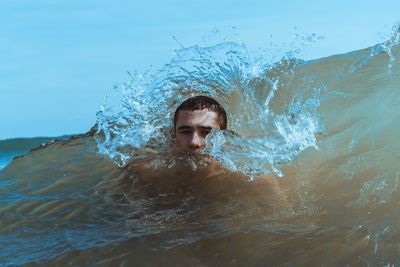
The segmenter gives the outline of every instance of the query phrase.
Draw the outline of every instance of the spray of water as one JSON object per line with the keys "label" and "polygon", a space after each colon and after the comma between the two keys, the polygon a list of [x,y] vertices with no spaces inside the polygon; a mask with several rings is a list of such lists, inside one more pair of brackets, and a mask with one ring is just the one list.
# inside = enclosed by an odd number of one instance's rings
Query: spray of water
{"label": "spray of water", "polygon": [[187,98],[196,95],[206,95],[218,100],[226,110],[228,115],[228,131],[214,131],[207,138],[203,153],[207,153],[233,171],[242,172],[251,179],[262,174],[272,172],[282,176],[280,167],[294,159],[300,152],[309,147],[317,147],[316,134],[323,130],[318,113],[319,99],[321,88],[310,87],[296,88],[296,94],[280,109],[284,111],[280,114],[272,112],[270,107],[281,87],[286,85],[294,75],[296,67],[302,62],[287,53],[280,61],[270,64],[263,64],[260,55],[252,55],[243,43],[226,41],[212,46],[195,46],[177,50],[171,61],[159,70],[151,70],[143,74],[130,74],[130,81],[115,87],[116,93],[108,97],[97,117],[98,130],[96,135],[99,151],[112,159],[119,165],[124,165],[140,156],[146,146],[146,154],[150,151],[157,158],[172,146],[170,140],[170,130],[172,126],[172,117],[178,105]]}

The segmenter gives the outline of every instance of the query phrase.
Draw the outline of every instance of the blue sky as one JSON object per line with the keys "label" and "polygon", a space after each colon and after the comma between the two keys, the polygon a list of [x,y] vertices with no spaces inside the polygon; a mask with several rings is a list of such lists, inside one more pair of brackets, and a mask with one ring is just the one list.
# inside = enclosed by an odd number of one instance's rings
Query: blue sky
{"label": "blue sky", "polygon": [[0,0],[0,139],[16,137],[53,136],[87,131],[95,123],[95,114],[114,84],[128,80],[126,72],[135,70],[144,71],[152,65],[156,67],[167,63],[179,46],[172,36],[185,46],[200,44],[217,29],[224,35],[232,25],[240,38],[250,49],[256,49],[264,46],[271,41],[282,47],[291,41],[295,32],[305,36],[314,33],[325,38],[303,52],[306,59],[313,59],[360,49],[382,42],[393,25],[400,20],[400,1],[370,1],[251,1],[176,1],[148,1],[122,0],[118,1],[70,0]]}

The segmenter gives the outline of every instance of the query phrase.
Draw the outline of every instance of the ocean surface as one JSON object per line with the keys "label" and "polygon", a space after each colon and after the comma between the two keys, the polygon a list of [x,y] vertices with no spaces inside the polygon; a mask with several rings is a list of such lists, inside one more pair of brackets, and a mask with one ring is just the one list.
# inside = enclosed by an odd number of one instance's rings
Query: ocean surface
{"label": "ocean surface", "polygon": [[[0,141],[0,265],[146,266],[400,266],[400,74],[400,32],[396,28],[387,41],[369,48],[306,62],[289,53],[279,61],[271,62],[264,57],[252,55],[242,43],[224,42],[208,47],[195,46],[179,50],[171,61],[160,69],[141,74],[131,73],[129,81],[116,87],[99,111],[94,129],[81,135],[52,138],[14,139]],[[169,193],[143,194],[149,185],[140,183],[136,173],[128,166],[136,160],[144,159],[158,168],[176,164],[177,159],[162,160],[171,145],[169,131],[174,110],[181,101],[191,95],[208,95],[218,100],[227,109],[229,130],[212,132],[207,138],[205,152],[234,172],[244,173],[251,184],[256,176],[265,174],[276,177],[291,201],[290,207],[281,207],[272,199],[265,198],[268,192],[246,190],[242,184],[225,179],[222,184],[199,177],[183,177],[184,182],[173,181],[178,190]],[[196,163],[188,159],[187,163],[196,171]]]}

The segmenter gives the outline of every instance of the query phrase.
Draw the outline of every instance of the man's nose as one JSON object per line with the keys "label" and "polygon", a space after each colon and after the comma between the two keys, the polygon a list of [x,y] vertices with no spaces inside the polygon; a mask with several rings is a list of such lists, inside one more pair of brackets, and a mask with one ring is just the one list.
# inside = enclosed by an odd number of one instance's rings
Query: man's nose
{"label": "man's nose", "polygon": [[203,141],[201,137],[196,133],[195,132],[192,136],[190,143],[190,147],[194,149],[197,149],[202,148],[203,144]]}

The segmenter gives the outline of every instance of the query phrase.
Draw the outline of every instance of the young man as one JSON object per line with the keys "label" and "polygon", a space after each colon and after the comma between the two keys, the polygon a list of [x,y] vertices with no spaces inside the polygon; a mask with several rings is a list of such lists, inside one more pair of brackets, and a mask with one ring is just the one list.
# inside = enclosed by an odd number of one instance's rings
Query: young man
{"label": "young man", "polygon": [[[185,161],[179,162],[173,167],[169,167],[154,169],[146,162],[140,166],[137,165],[135,169],[139,184],[151,195],[156,195],[162,193],[181,192],[187,190],[195,190],[203,195],[218,196],[240,192],[241,196],[245,195],[268,201],[274,201],[280,205],[284,204],[286,207],[287,199],[285,193],[281,190],[278,182],[273,175],[266,175],[258,177],[251,182],[249,182],[246,176],[240,173],[233,172],[223,166],[217,161],[208,159],[208,163],[197,168],[190,167]],[[227,116],[225,111],[219,103],[210,97],[204,96],[195,96],[184,101],[176,110],[174,116],[174,125],[172,137],[174,145],[174,150],[177,155],[186,156],[193,160],[200,160],[206,156],[200,153],[201,149],[205,146],[205,139],[212,129],[223,130],[227,129]]]}
{"label": "young man", "polygon": [[[162,183],[165,182],[170,186],[176,181],[181,181],[182,179],[186,182],[190,182],[196,179],[200,179],[217,173],[222,170],[222,166],[216,161],[211,159],[207,156],[200,153],[205,144],[206,136],[210,133],[212,129],[224,130],[227,126],[227,118],[226,113],[222,106],[212,98],[205,96],[197,96],[188,99],[178,106],[174,115],[174,125],[171,138],[173,146],[171,150],[172,154],[165,157],[171,157],[174,162],[173,167],[160,166],[157,168],[153,168],[147,159],[134,162],[132,168],[138,175],[142,181],[150,182],[154,180],[159,180],[159,188],[162,188]],[[161,160],[170,160],[162,158]]]}

